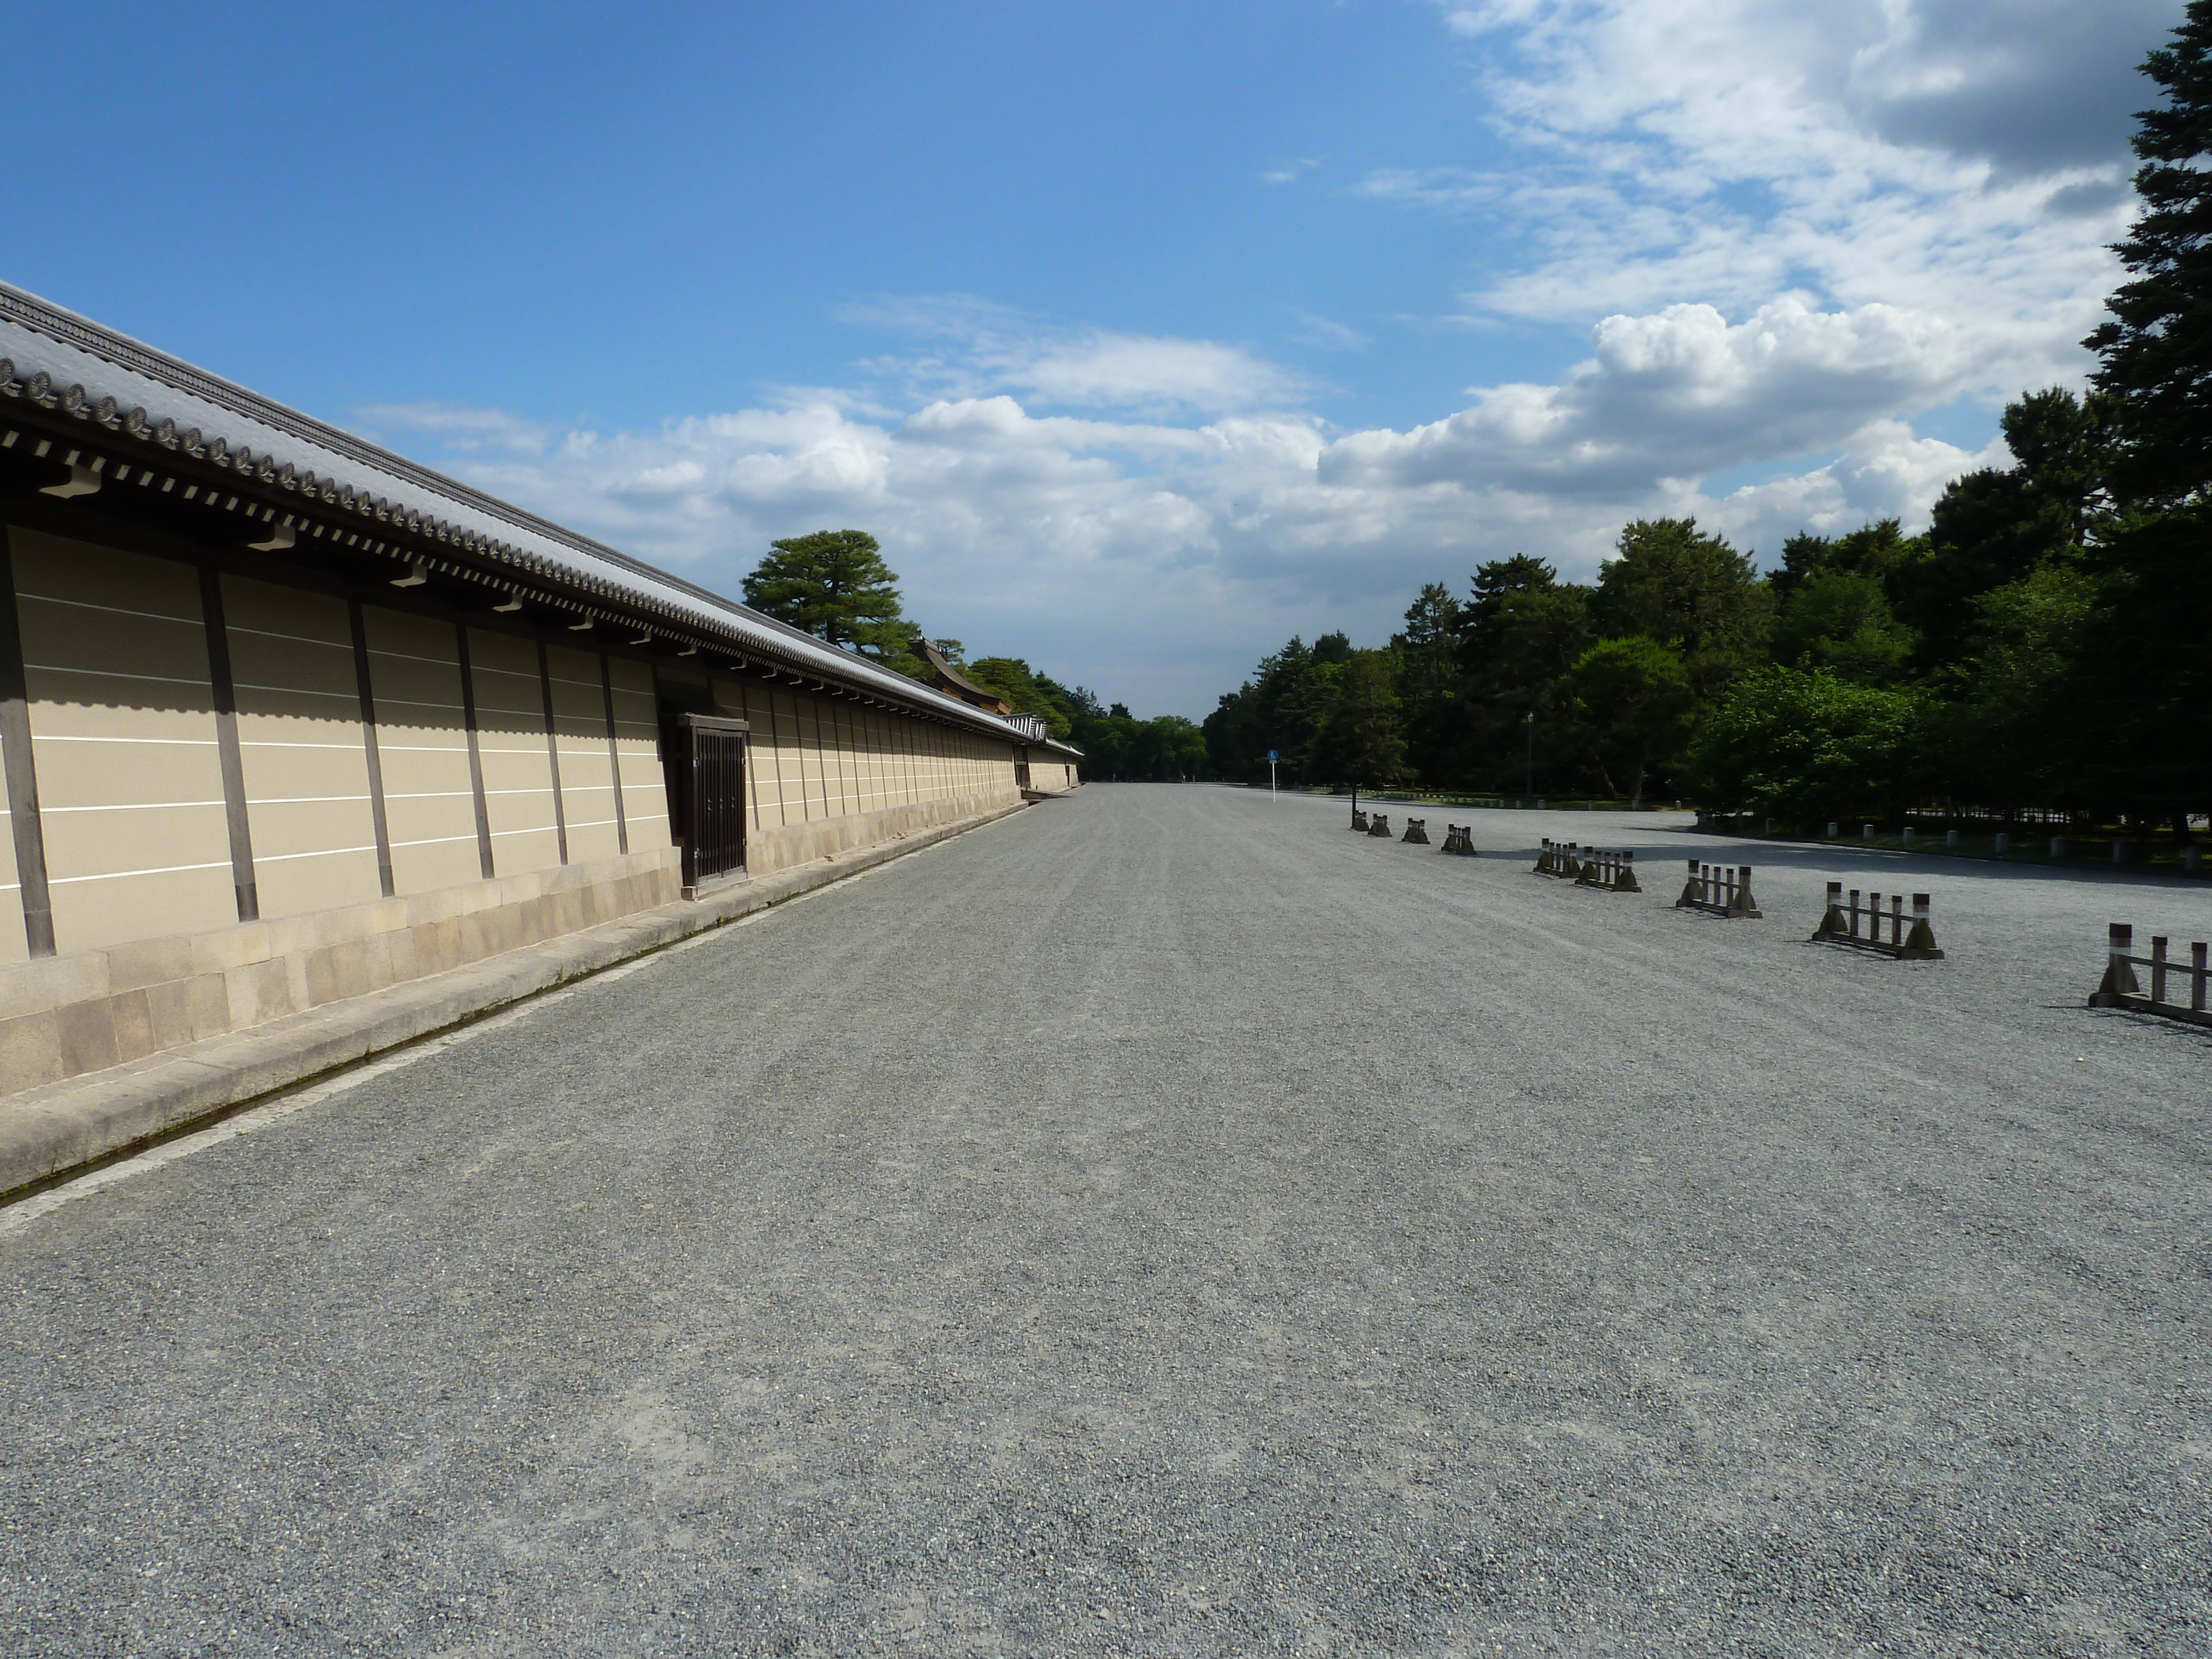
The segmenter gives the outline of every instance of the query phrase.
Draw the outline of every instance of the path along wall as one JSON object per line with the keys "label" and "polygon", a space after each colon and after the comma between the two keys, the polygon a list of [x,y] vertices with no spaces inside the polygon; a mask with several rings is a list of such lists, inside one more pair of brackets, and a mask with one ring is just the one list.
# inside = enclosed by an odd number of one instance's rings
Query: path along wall
{"label": "path along wall", "polygon": [[0,678],[21,683],[1,729],[9,786],[0,850],[0,1094],[54,1081],[518,948],[678,899],[681,884],[659,746],[662,713],[702,699],[750,721],[748,868],[757,875],[1018,803],[1011,742],[748,677],[665,674],[651,661],[9,525],[0,549],[0,594],[12,600],[13,629],[0,616]]}

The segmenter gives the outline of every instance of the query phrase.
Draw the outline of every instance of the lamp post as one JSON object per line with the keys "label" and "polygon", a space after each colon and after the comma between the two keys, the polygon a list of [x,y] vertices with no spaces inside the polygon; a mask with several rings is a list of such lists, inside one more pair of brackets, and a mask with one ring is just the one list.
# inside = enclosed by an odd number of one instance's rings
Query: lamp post
{"label": "lamp post", "polygon": [[1533,776],[1534,711],[1530,710],[1524,716],[1524,724],[1527,732],[1527,768],[1524,781],[1526,799],[1534,800]]}

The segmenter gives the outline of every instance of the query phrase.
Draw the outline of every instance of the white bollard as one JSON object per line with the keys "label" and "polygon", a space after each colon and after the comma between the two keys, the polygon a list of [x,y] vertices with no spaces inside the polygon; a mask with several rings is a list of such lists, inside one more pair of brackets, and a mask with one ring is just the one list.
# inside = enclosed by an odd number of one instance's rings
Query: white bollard
{"label": "white bollard", "polygon": [[1961,837],[1959,830],[1953,829],[1946,832],[1945,846],[1947,849],[1956,850],[1960,845]]}
{"label": "white bollard", "polygon": [[2008,854],[2011,849],[2011,839],[2008,834],[2001,832],[1995,836],[1995,854],[2001,857]]}

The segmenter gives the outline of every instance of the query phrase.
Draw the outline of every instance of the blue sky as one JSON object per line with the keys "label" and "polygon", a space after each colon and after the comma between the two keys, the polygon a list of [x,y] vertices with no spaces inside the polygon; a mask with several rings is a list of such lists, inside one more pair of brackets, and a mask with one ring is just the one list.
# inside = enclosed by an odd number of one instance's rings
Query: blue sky
{"label": "blue sky", "polygon": [[1626,517],[1687,510],[1769,554],[1789,531],[1923,513],[1946,477],[1991,459],[1996,407],[2026,386],[2077,381],[2124,216],[2126,113],[2147,100],[2134,64],[2179,15],[2179,1],[1957,0],[1297,0],[1115,5],[108,7],[62,52],[33,13],[14,14],[17,160],[0,184],[10,281],[730,592],[770,537],[850,524],[879,534],[921,621],[1150,711],[1203,714],[1263,650],[1334,624],[1379,641],[1423,579],[1462,584],[1475,562],[1525,548],[1588,575]]}

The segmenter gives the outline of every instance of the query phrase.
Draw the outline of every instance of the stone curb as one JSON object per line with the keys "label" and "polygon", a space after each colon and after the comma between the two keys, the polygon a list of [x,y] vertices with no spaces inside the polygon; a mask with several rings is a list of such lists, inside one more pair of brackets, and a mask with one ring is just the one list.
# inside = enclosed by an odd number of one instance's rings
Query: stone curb
{"label": "stone curb", "polygon": [[0,1099],[0,1203],[107,1157],[131,1151],[259,1098],[460,1024],[549,989],[638,957],[1026,809],[1025,802],[880,845],[824,859],[457,968]]}

